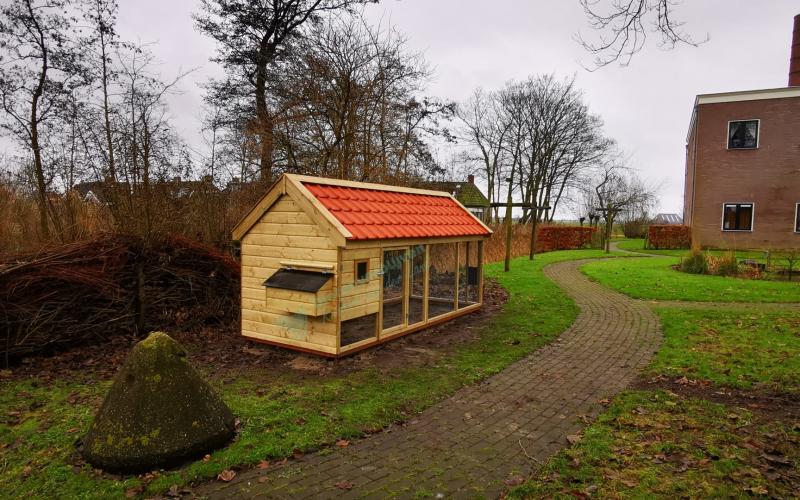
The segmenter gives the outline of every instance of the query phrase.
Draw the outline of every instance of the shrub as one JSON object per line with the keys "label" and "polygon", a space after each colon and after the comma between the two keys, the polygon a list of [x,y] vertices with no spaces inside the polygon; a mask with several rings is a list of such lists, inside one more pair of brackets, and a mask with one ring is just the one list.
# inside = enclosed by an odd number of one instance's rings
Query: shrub
{"label": "shrub", "polygon": [[681,261],[680,268],[681,271],[692,274],[706,274],[709,269],[709,261],[708,256],[705,252],[698,248],[693,248],[690,253],[685,256]]}
{"label": "shrub", "polygon": [[631,220],[625,222],[621,224],[623,233],[626,238],[646,238],[647,236],[648,228],[646,222],[641,220]]}
{"label": "shrub", "polygon": [[657,249],[688,249],[691,245],[691,234],[689,226],[675,225],[650,225],[648,229],[647,242],[648,240],[648,248]]}
{"label": "shrub", "polygon": [[739,274],[739,266],[734,252],[730,251],[719,257],[708,257],[708,263],[709,273],[714,275],[723,276],[734,276]]}
{"label": "shrub", "polygon": [[586,226],[578,226],[550,225],[537,227],[537,252],[543,252],[557,250],[578,249],[588,246],[595,232],[594,228]]}

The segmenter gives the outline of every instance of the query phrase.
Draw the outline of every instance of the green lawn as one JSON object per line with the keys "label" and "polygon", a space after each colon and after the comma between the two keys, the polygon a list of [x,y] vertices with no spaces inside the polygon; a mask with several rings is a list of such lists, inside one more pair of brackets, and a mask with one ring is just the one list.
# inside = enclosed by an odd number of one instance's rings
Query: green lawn
{"label": "green lawn", "polygon": [[592,262],[582,266],[582,271],[592,279],[608,287],[635,298],[643,299],[666,300],[738,302],[800,302],[800,285],[795,282],[785,282],[690,274],[677,271],[671,267],[679,262],[678,258],[666,256],[618,259]]}
{"label": "green lawn", "polygon": [[[740,403],[720,404],[699,398],[679,396],[667,391],[631,390],[616,396],[605,413],[584,431],[581,441],[555,455],[523,485],[511,492],[510,498],[571,498],[588,496],[606,498],[692,497],[703,498],[736,498],[750,496],[794,497],[800,489],[800,425],[795,421],[778,420],[768,414],[752,413]],[[710,382],[709,393],[718,391],[717,387],[732,387],[758,395],[781,393],[797,396],[800,390],[800,311],[759,312],[755,309],[746,311],[657,308],[664,336],[663,344],[643,375],[648,379],[660,376]],[[776,398],[769,406],[782,404]]]}
{"label": "green lawn", "polygon": [[696,398],[682,398],[668,392],[654,391],[628,391],[617,396],[607,411],[585,431],[579,443],[558,453],[529,481],[511,492],[509,498],[670,498],[735,498],[770,495],[774,498],[793,498],[800,487],[795,471],[800,464],[800,427],[785,422],[764,420],[741,408],[733,408]]}
{"label": "green lawn", "polygon": [[661,319],[664,336],[663,344],[648,370],[648,374],[707,380],[716,384],[742,388],[765,386],[770,389],[797,393],[800,385],[800,312],[775,312],[765,313],[753,311],[746,312],[710,310],[685,310],[664,308],[657,311]]}
{"label": "green lawn", "polygon": [[[574,321],[579,309],[559,288],[544,276],[542,269],[545,265],[559,261],[606,256],[601,250],[582,250],[544,253],[531,262],[524,258],[514,260],[511,273],[502,273],[502,264],[489,264],[486,269],[487,275],[496,277],[511,294],[503,312],[484,328],[478,340],[462,347],[434,366],[382,372],[376,369],[359,371],[339,376],[278,376],[265,370],[236,374],[232,383],[224,384],[217,378],[212,382],[241,421],[242,430],[238,440],[226,448],[213,454],[210,460],[195,462],[180,470],[164,472],[147,485],[146,493],[155,494],[179,485],[210,478],[229,468],[292,455],[294,450],[309,451],[330,445],[338,439],[359,436],[410,416],[463,386],[489,376],[551,341]],[[110,383],[55,382],[46,384],[38,380],[0,381],[0,489],[6,497],[71,498],[98,498],[123,497],[126,490],[143,487],[138,478],[120,478],[97,474],[89,466],[73,466],[73,443],[87,428]]]}
{"label": "green lawn", "polygon": [[[686,249],[644,249],[644,239],[626,239],[618,242],[618,247],[623,250],[638,252],[657,255],[682,257],[690,251]],[[766,254],[762,251],[736,250],[735,253],[738,259],[750,259],[764,261]],[[728,250],[711,249],[706,251],[709,255],[720,256],[726,253]]]}

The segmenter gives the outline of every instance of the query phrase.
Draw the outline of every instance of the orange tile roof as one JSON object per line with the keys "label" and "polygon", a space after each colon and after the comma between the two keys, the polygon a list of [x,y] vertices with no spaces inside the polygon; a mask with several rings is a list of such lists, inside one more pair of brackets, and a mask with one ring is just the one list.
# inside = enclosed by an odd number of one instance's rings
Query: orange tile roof
{"label": "orange tile roof", "polygon": [[481,235],[487,236],[491,233],[451,197],[338,186],[305,182],[303,184],[352,235],[350,239],[358,240],[408,238],[426,238]]}

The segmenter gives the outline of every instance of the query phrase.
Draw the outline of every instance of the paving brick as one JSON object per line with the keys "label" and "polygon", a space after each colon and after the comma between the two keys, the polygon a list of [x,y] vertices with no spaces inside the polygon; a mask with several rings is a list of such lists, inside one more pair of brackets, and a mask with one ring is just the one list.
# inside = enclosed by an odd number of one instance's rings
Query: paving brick
{"label": "paving brick", "polygon": [[[579,267],[587,261],[572,261],[547,266],[544,273],[575,300],[581,311],[574,324],[552,343],[483,382],[463,389],[417,416],[413,424],[395,427],[390,433],[380,433],[327,455],[308,455],[301,462],[266,471],[270,480],[258,484],[257,478],[263,471],[242,472],[232,483],[201,486],[196,493],[213,498],[241,497],[288,498],[295,495],[311,498],[411,497],[419,493],[441,493],[448,497],[497,497],[506,489],[503,480],[514,474],[528,474],[536,464],[528,456],[543,460],[567,445],[566,436],[579,431],[584,424],[580,416],[596,416],[602,409],[597,403],[625,388],[648,362],[660,343],[660,325],[647,303],[630,299],[590,281],[580,273]],[[353,490],[342,490],[333,486],[342,479],[354,483]]]}

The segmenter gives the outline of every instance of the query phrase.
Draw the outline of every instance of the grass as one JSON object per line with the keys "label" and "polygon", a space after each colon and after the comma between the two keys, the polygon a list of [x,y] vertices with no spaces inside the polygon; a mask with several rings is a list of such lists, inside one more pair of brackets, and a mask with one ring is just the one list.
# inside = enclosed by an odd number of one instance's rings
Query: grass
{"label": "grass", "polygon": [[[800,479],[796,473],[800,463],[800,423],[775,418],[766,413],[753,413],[738,402],[722,404],[695,397],[683,397],[667,391],[631,390],[616,396],[607,410],[584,432],[580,442],[557,453],[530,480],[510,493],[509,498],[569,498],[590,496],[602,498],[641,498],[664,497],[729,498],[751,496],[794,497],[800,489]],[[800,312],[784,311],[771,312],[666,308],[657,308],[664,336],[663,344],[643,375],[649,378],[660,376],[708,381],[708,394],[719,394],[717,387],[737,388],[755,396],[774,393],[799,394],[800,383]],[[753,408],[781,409],[777,399],[764,405],[752,404]]]}
{"label": "grass", "polygon": [[793,497],[800,485],[792,470],[800,466],[800,427],[778,421],[765,421],[744,410],[693,398],[682,398],[668,392],[654,391],[628,391],[618,396],[604,414],[584,432],[582,440],[574,446],[563,450],[549,460],[534,478],[511,492],[509,498],[584,498],[588,496],[603,498],[738,498],[753,495],[771,495],[775,497]]}
{"label": "grass", "polygon": [[607,256],[601,250],[546,252],[531,262],[524,258],[513,260],[511,273],[503,273],[501,263],[486,265],[487,276],[496,277],[511,295],[502,313],[483,329],[478,341],[461,347],[433,367],[399,369],[385,373],[374,368],[337,376],[275,375],[266,371],[254,371],[236,376],[230,385],[217,380],[211,381],[243,424],[237,442],[212,454],[210,460],[194,462],[179,470],[165,471],[144,485],[140,478],[110,476],[97,473],[88,466],[75,466],[73,441],[87,429],[110,383],[83,383],[64,381],[45,384],[38,380],[0,382],[0,453],[0,490],[8,497],[31,496],[41,498],[111,498],[124,496],[126,491],[144,488],[147,495],[162,492],[174,485],[180,486],[214,477],[224,469],[290,456],[297,450],[308,452],[330,445],[340,438],[352,438],[408,418],[464,385],[486,378],[551,341],[573,322],[579,311],[573,301],[543,275],[542,268],[547,264],[568,260]]}
{"label": "grass", "polygon": [[634,298],[654,300],[664,300],[736,302],[800,302],[800,287],[797,283],[690,274],[677,271],[671,267],[678,263],[680,259],[665,256],[661,257],[616,259],[592,262],[582,266],[582,270],[587,276],[603,285]]}
{"label": "grass", "polygon": [[[618,242],[618,248],[625,250],[656,255],[682,257],[688,253],[688,249],[644,249],[644,239],[626,239]],[[751,259],[761,261],[765,261],[765,252],[761,251],[743,250],[733,250],[738,259]],[[729,250],[710,249],[706,251],[709,255],[718,256],[725,254]]]}
{"label": "grass", "polygon": [[663,345],[648,370],[648,374],[707,380],[716,384],[739,388],[750,388],[754,386],[764,386],[774,390],[797,392],[800,387],[800,332],[800,312],[746,312],[710,310],[686,310],[665,308],[656,310],[661,319],[664,336]]}

